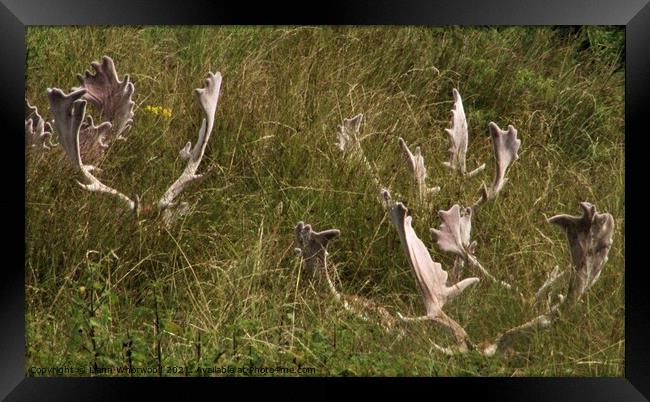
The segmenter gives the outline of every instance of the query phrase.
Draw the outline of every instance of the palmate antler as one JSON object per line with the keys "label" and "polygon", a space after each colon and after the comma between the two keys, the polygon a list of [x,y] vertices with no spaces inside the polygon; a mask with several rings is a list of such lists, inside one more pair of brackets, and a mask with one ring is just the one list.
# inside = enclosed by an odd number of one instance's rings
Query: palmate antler
{"label": "palmate antler", "polygon": [[[572,274],[567,291],[567,297],[559,297],[560,301],[553,305],[544,313],[523,324],[509,330],[497,337],[495,341],[483,349],[483,353],[488,356],[504,351],[518,335],[537,328],[548,328],[563,310],[569,309],[574,306],[597,280],[608,257],[608,253],[611,247],[614,228],[614,219],[610,213],[597,213],[595,206],[587,202],[583,202],[579,204],[583,210],[583,216],[558,215],[551,217],[548,222],[561,226],[565,231],[570,248],[573,266]],[[559,278],[561,274],[553,273],[549,276],[549,280]]]}
{"label": "palmate antler", "polygon": [[548,222],[561,226],[565,230],[570,248],[574,271],[568,289],[567,295],[569,304],[575,304],[582,296],[598,279],[605,263],[608,259],[608,252],[611,247],[614,228],[614,219],[610,213],[597,213],[595,205],[583,201],[580,205],[583,211],[583,216],[557,215],[549,218]]}
{"label": "palmate antler", "polygon": [[[138,197],[134,200],[114,189],[103,184],[91,172],[96,168],[82,162],[92,150],[103,150],[107,145],[104,140],[113,127],[112,122],[105,122],[95,126],[91,117],[85,115],[87,103],[83,98],[87,95],[89,89],[81,88],[65,95],[60,89],[48,89],[48,97],[62,147],[73,165],[81,171],[87,183],[79,183],[85,190],[108,194],[116,197],[139,216],[140,211],[149,211],[156,207],[141,206]],[[196,89],[197,98],[205,116],[202,123],[197,143],[192,150],[189,142],[181,151],[181,158],[188,161],[186,168],[179,178],[165,193],[157,204],[158,210],[166,212],[169,208],[176,205],[174,201],[188,184],[202,176],[196,174],[202,158],[213,127],[222,76],[218,71],[216,74],[209,73],[205,87]],[[123,128],[130,124],[130,117],[125,121],[122,117],[131,115],[118,108],[114,116]],[[114,72],[114,67],[110,58],[105,57],[104,61],[109,67],[94,67],[99,70],[96,78],[108,71]],[[120,85],[130,94],[128,76]],[[165,214],[163,218],[168,224],[172,218]],[[85,154],[81,149],[87,149]],[[107,99],[115,99],[114,96]]]}
{"label": "palmate antler", "polygon": [[31,106],[27,98],[25,98],[25,138],[26,146],[31,147],[48,150],[54,145],[52,142],[52,128],[49,122],[46,122],[40,115],[36,106]]}
{"label": "palmate antler", "polygon": [[466,156],[468,144],[468,127],[461,96],[455,88],[453,90],[454,105],[451,111],[452,115],[451,122],[451,128],[444,129],[448,135],[450,146],[449,152],[450,156],[449,162],[442,162],[445,166],[458,171],[464,176],[469,177],[473,177],[484,169],[486,165],[482,164],[471,172],[466,172]]}
{"label": "palmate antler", "polygon": [[458,204],[454,204],[448,211],[439,211],[438,214],[442,222],[438,229],[431,228],[431,232],[441,251],[448,252],[453,254],[462,261],[472,267],[478,269],[481,273],[492,281],[501,285],[509,289],[513,287],[509,284],[499,280],[489,273],[480,263],[474,255],[476,247],[476,242],[470,242],[472,210],[471,208],[465,208],[461,217],[461,209]]}
{"label": "palmate antler", "polygon": [[103,56],[101,62],[90,63],[96,74],[86,70],[84,75],[78,75],[81,86],[72,90],[87,89],[83,98],[100,110],[100,118],[105,121],[109,121],[112,125],[110,132],[106,137],[105,142],[109,143],[117,139],[123,138],[123,133],[129,129],[133,122],[133,109],[135,104],[131,99],[134,92],[134,86],[127,75],[120,81],[112,58],[108,56]]}
{"label": "palmate antler", "polygon": [[[459,295],[469,286],[478,282],[479,278],[474,277],[465,279],[451,286],[447,285],[448,274],[442,268],[440,263],[434,262],[425,245],[417,236],[412,227],[412,216],[406,216],[407,210],[403,204],[398,202],[393,204],[389,209],[390,218],[397,230],[402,245],[408,260],[413,270],[426,310],[425,316],[414,318],[408,318],[398,315],[405,321],[413,321],[430,320],[441,325],[453,335],[460,350],[464,351],[473,348],[468,336],[462,326],[444,313],[442,309],[445,304]],[[447,353],[449,349],[437,347]]]}
{"label": "palmate antler", "polygon": [[335,300],[341,303],[345,309],[365,321],[375,321],[386,331],[394,330],[397,320],[383,307],[366,298],[355,296],[345,295],[338,291],[330,275],[330,270],[335,271],[335,267],[329,268],[327,261],[327,247],[330,241],[340,236],[340,231],[336,229],[330,229],[319,232],[315,232],[309,224],[304,224],[301,220],[294,229],[295,240],[299,254],[307,270],[307,279],[319,283],[321,278],[325,278],[329,290]]}
{"label": "palmate antler", "polygon": [[506,131],[502,130],[493,122],[489,122],[489,128],[493,144],[495,159],[495,178],[489,190],[484,183],[481,189],[481,196],[479,200],[474,203],[473,208],[476,208],[488,201],[495,199],[507,181],[506,173],[510,165],[518,159],[518,151],[521,144],[521,140],[517,138],[517,131],[511,124]]}
{"label": "palmate antler", "polygon": [[98,134],[111,127],[110,122],[103,123],[99,126],[94,126],[91,119],[85,120],[85,113],[87,104],[85,100],[81,99],[86,92],[84,88],[65,95],[60,89],[47,89],[50,109],[55,118],[54,122],[59,135],[59,142],[75,168],[79,169],[85,179],[86,183],[78,182],[81,187],[89,191],[108,194],[116,197],[126,204],[127,208],[131,210],[135,209],[135,202],[125,195],[114,189],[103,184],[91,173],[96,167],[82,163],[80,150],[80,138],[97,138]]}
{"label": "palmate antler", "polygon": [[309,224],[304,224],[301,220],[294,229],[295,240],[298,247],[297,249],[300,253],[306,267],[306,277],[310,280],[316,279],[325,273],[327,265],[327,246],[329,242],[335,238],[340,236],[340,231],[337,229],[331,229],[319,232],[315,232]]}

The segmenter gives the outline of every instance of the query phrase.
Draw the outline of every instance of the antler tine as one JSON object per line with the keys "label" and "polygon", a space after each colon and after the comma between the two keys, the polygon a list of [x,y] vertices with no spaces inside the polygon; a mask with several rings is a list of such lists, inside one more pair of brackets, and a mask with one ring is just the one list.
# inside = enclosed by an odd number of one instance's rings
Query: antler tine
{"label": "antler tine", "polygon": [[27,98],[25,98],[25,126],[26,144],[33,147],[39,147],[42,149],[48,150],[53,145],[51,141],[52,139],[52,128],[49,122],[47,122],[39,115],[37,107],[30,104]]}
{"label": "antler tine", "polygon": [[204,176],[196,173],[203,156],[213,127],[222,79],[220,71],[215,74],[210,72],[203,88],[197,88],[195,92],[200,105],[205,115],[199,132],[198,141],[192,149],[191,142],[188,141],[184,148],[180,151],[181,159],[187,160],[187,164],[182,174],[168,189],[159,201],[158,206],[161,211],[175,205],[174,201],[187,185],[191,182]]}
{"label": "antler tine", "polygon": [[424,199],[425,195],[434,195],[440,191],[440,186],[428,187],[426,183],[427,175],[423,157],[421,153],[420,146],[416,148],[415,153],[412,153],[404,140],[401,137],[397,139],[402,152],[402,156],[409,170],[414,177],[416,182],[420,199]]}
{"label": "antler tine", "polygon": [[449,150],[450,158],[449,162],[443,162],[443,164],[451,169],[459,171],[464,176],[469,177],[473,177],[484,169],[486,165],[482,164],[471,172],[466,172],[466,156],[468,144],[468,126],[461,96],[457,89],[453,88],[452,92],[454,100],[454,104],[452,110],[451,127],[444,130],[448,135],[450,146]]}
{"label": "antler tine", "polygon": [[461,96],[457,90],[453,87],[452,94],[453,92],[454,103],[452,111],[451,128],[445,129],[450,141],[450,162],[444,162],[445,166],[458,170],[464,175],[466,171],[466,156],[468,141],[468,128]]}
{"label": "antler tine", "polygon": [[508,125],[507,130],[501,130],[496,123],[490,121],[489,126],[493,144],[495,159],[495,178],[489,190],[484,184],[481,189],[481,196],[479,200],[474,203],[473,207],[475,208],[490,200],[494,200],[508,180],[505,176],[510,165],[519,158],[518,153],[521,144],[521,140],[517,138],[517,130],[512,125]]}
{"label": "antler tine", "polygon": [[94,126],[91,119],[85,120],[85,114],[87,102],[81,98],[86,94],[86,89],[79,89],[66,95],[63,91],[57,88],[52,89],[48,88],[47,93],[51,111],[55,118],[54,123],[59,133],[59,141],[69,159],[75,168],[79,169],[86,180],[86,184],[78,182],[81,187],[89,191],[109,194],[115,196],[126,204],[129,210],[135,210],[135,204],[130,198],[116,190],[101,183],[91,172],[96,167],[82,163],[79,142],[80,132],[86,130],[99,131],[110,126],[110,123],[104,123],[99,126]]}
{"label": "antler tine", "polygon": [[50,109],[54,116],[54,121],[56,128],[59,133],[59,141],[66,154],[75,167],[81,168],[82,166],[79,149],[79,141],[78,134],[85,114],[86,102],[79,99],[86,93],[85,89],[74,91],[66,95],[63,91],[57,88],[51,89],[48,88],[47,92]]}

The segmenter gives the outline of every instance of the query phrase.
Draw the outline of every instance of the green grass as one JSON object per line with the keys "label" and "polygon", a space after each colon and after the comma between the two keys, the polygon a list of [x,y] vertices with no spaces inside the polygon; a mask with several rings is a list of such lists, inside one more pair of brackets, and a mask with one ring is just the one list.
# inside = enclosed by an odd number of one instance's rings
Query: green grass
{"label": "green grass", "polygon": [[[45,88],[77,86],[76,76],[105,54],[114,58],[119,75],[130,74],[136,86],[134,124],[126,141],[115,144],[101,164],[100,180],[124,192],[154,203],[184,168],[177,153],[188,140],[195,142],[202,115],[191,90],[201,86],[208,71],[221,71],[224,77],[214,130],[200,170],[216,165],[216,173],[183,194],[192,212],[168,230],[155,221],[136,222],[114,199],[82,191],[60,147],[44,154],[30,152],[27,157],[26,276],[27,370],[31,367],[163,367],[163,375],[187,375],[167,371],[166,367],[315,367],[315,375],[518,376],[622,376],[624,364],[624,66],[623,29],[591,26],[580,30],[515,27],[490,28],[170,27],[68,27],[29,27],[27,34],[28,55],[26,96],[49,119]],[[600,279],[579,305],[547,330],[537,332],[515,343],[516,355],[489,359],[474,353],[450,358],[437,352],[430,343],[449,344],[449,339],[440,329],[424,323],[407,326],[403,339],[348,313],[325,292],[299,284],[300,265],[293,250],[293,226],[302,219],[318,229],[339,228],[343,235],[331,244],[329,260],[338,266],[342,292],[372,299],[390,311],[419,316],[424,310],[410,269],[395,230],[377,200],[377,188],[361,166],[347,164],[335,147],[337,125],[358,113],[364,113],[362,148],[383,181],[410,208],[417,232],[446,270],[454,260],[436,249],[427,229],[438,226],[437,210],[475,202],[481,182],[493,180],[492,145],[486,130],[489,121],[517,127],[522,145],[503,192],[474,215],[472,237],[478,242],[477,259],[498,278],[515,284],[531,297],[554,266],[568,267],[570,260],[564,234],[544,219],[557,213],[579,214],[579,201],[588,201],[616,218],[614,242]],[[542,311],[488,281],[481,281],[444,309],[464,327],[474,342],[486,341]],[[448,156],[447,134],[454,86],[462,93],[469,126],[468,170],[486,161],[489,168],[477,177],[463,180],[441,165]],[[428,205],[419,205],[396,144],[399,136],[423,151],[431,183],[443,189]],[[145,112],[145,105],[162,106],[172,110],[171,119]]]}

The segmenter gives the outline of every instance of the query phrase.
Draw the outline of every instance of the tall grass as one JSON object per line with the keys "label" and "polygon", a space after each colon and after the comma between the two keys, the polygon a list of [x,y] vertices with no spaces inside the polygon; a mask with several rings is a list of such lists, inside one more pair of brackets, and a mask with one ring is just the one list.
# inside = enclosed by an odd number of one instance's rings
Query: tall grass
{"label": "tall grass", "polygon": [[[155,202],[184,168],[178,153],[187,140],[195,141],[202,116],[191,89],[200,87],[208,71],[221,71],[224,77],[215,126],[201,169],[214,165],[217,172],[182,195],[191,204],[191,213],[169,230],[152,221],[136,221],[113,199],[82,191],[61,149],[27,155],[26,278],[27,368],[52,366],[162,368],[163,375],[199,375],[197,367],[315,367],[315,375],[463,375],[618,376],[623,374],[624,331],[624,89],[623,30],[609,27],[565,28],[281,27],[29,27],[27,35],[28,50],[26,95],[48,118],[45,88],[77,86],[75,76],[104,54],[114,58],[119,74],[129,73],[135,84],[136,117],[127,141],[116,143],[101,164],[101,180],[125,193]],[[533,295],[553,266],[568,267],[570,260],[564,234],[544,220],[555,213],[578,214],[578,202],[587,200],[615,216],[617,226],[609,258],[600,279],[581,304],[551,328],[517,342],[515,356],[490,359],[471,354],[450,358],[437,353],[430,342],[445,343],[445,334],[426,324],[410,325],[403,339],[350,315],[325,293],[299,283],[300,265],[293,251],[293,225],[302,219],[319,229],[340,228],[343,235],[331,244],[329,260],[338,266],[341,291],[370,298],[392,310],[415,315],[423,310],[411,272],[396,233],[378,202],[376,185],[360,166],[348,165],[335,147],[337,125],[357,113],[364,113],[363,148],[385,186],[390,187],[411,210],[416,231],[431,248],[433,258],[449,270],[454,260],[435,249],[427,228],[438,226],[437,210],[475,201],[481,181],[491,181],[493,155],[486,124],[515,125],[523,142],[503,193],[474,216],[473,237],[478,243],[477,257],[494,275]],[[542,309],[483,280],[445,309],[466,328],[473,341],[487,340],[533,316]],[[460,179],[441,164],[448,156],[446,136],[454,86],[462,93],[469,126],[468,169],[487,161],[487,171],[471,179]],[[431,181],[443,189],[429,204],[418,204],[396,144],[398,136],[422,148]],[[169,107],[171,118],[146,112],[146,105]],[[190,368],[190,373],[166,370],[171,366]]]}

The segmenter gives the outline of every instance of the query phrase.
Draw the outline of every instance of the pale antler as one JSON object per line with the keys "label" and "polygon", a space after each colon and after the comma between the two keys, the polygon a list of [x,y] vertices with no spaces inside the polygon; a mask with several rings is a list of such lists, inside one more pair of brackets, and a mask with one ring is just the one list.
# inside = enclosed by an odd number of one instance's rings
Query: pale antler
{"label": "pale antler", "polygon": [[451,128],[444,129],[448,135],[450,146],[449,152],[450,154],[450,162],[442,162],[445,166],[458,171],[463,175],[468,177],[472,177],[485,169],[485,163],[468,173],[466,171],[466,156],[468,144],[468,127],[461,96],[455,88],[453,90],[454,105],[451,111],[452,115],[451,122]]}
{"label": "pale antler", "polygon": [[567,295],[569,303],[576,303],[581,297],[597,280],[608,257],[608,252],[611,247],[614,228],[614,219],[610,213],[597,213],[595,206],[587,202],[581,202],[580,206],[583,210],[583,216],[557,215],[549,218],[548,222],[558,225],[564,228],[569,243],[574,271],[569,286]]}
{"label": "pale antler", "polygon": [[165,210],[171,206],[175,205],[174,201],[187,185],[195,180],[199,179],[204,175],[195,173],[200,164],[206,148],[214,123],[215,116],[222,80],[221,72],[214,74],[210,72],[203,88],[197,88],[195,91],[197,98],[205,116],[202,121],[197,142],[192,149],[189,141],[180,152],[181,158],[188,162],[182,174],[169,188],[158,202],[158,206],[160,210]]}
{"label": "pale antler", "polygon": [[25,135],[26,145],[30,147],[35,147],[41,149],[49,150],[54,144],[51,142],[52,138],[52,128],[49,122],[47,122],[39,115],[37,107],[30,104],[27,98],[25,98]]}
{"label": "pale antler", "polygon": [[353,155],[360,152],[360,142],[358,137],[363,119],[363,114],[359,114],[351,118],[343,120],[343,125],[339,126],[337,133],[338,139],[338,143],[336,143],[337,148],[347,155]]}
{"label": "pale antler", "polygon": [[405,318],[399,315],[405,321],[431,320],[443,326],[453,335],[458,345],[459,350],[463,351],[472,347],[466,332],[458,323],[446,315],[442,309],[445,304],[459,295],[467,287],[479,281],[479,278],[467,278],[451,286],[447,286],[448,273],[442,269],[441,264],[433,261],[425,245],[417,236],[411,225],[412,217],[406,216],[407,210],[401,202],[392,205],[389,210],[390,217],[397,230],[404,250],[415,275],[416,281],[426,308],[426,316],[418,318]]}
{"label": "pale antler", "polygon": [[380,180],[375,170],[365,156],[359,137],[360,130],[363,119],[363,114],[359,114],[349,119],[345,118],[342,125],[338,129],[337,134],[338,140],[336,146],[350,162],[356,160],[361,162],[377,187],[381,188]]}
{"label": "pale antler", "polygon": [[[611,247],[614,228],[614,219],[610,213],[597,213],[595,206],[587,202],[583,202],[579,204],[583,210],[583,216],[558,215],[551,217],[547,222],[559,225],[565,230],[570,248],[573,266],[572,276],[568,286],[567,297],[560,296],[559,301],[546,312],[523,324],[507,331],[498,337],[495,342],[485,348],[483,352],[486,356],[491,356],[507,348],[515,336],[532,329],[549,327],[562,310],[573,307],[584,294],[598,279],[605,263],[608,259],[608,253]],[[550,276],[554,282],[559,276],[557,267]]]}
{"label": "pale antler", "polygon": [[96,167],[83,164],[80,151],[80,137],[93,138],[99,133],[111,128],[111,123],[105,122],[96,127],[92,123],[92,119],[84,121],[87,103],[81,97],[86,93],[86,89],[80,89],[66,95],[58,88],[48,89],[47,93],[51,111],[54,117],[54,123],[59,135],[59,142],[75,168],[79,169],[86,180],[86,184],[78,182],[81,187],[89,191],[108,194],[116,197],[126,204],[129,210],[135,210],[135,203],[130,198],[114,189],[103,184],[90,173]]}
{"label": "pale antler", "polygon": [[474,209],[487,201],[495,199],[497,195],[501,190],[508,179],[505,176],[508,168],[512,163],[518,159],[518,151],[521,144],[521,140],[517,138],[517,131],[511,124],[506,131],[500,129],[494,122],[489,122],[489,128],[493,143],[495,158],[495,177],[490,189],[486,188],[485,184],[482,185],[481,192],[481,197],[474,205]]}
{"label": "pale antler", "polygon": [[556,265],[552,271],[547,274],[547,278],[544,283],[540,287],[536,293],[535,298],[535,304],[539,303],[545,295],[549,294],[548,301],[550,304],[550,292],[555,283],[567,272],[565,271],[560,271],[560,267]]}
{"label": "pale antler", "polygon": [[469,265],[477,269],[484,275],[494,282],[499,284],[509,289],[513,287],[509,284],[497,279],[488,272],[480,263],[473,254],[476,246],[475,242],[470,243],[471,228],[472,208],[465,208],[461,217],[459,204],[455,204],[447,211],[439,211],[438,214],[442,222],[438,229],[431,228],[431,232],[441,251],[453,253],[456,257],[460,258]]}
{"label": "pale antler", "polygon": [[95,71],[95,75],[86,69],[84,76],[78,73],[77,77],[82,85],[73,89],[73,91],[83,88],[87,90],[83,98],[101,110],[101,119],[111,122],[112,126],[110,137],[105,139],[110,142],[116,139],[122,139],[123,135],[132,125],[133,110],[135,103],[131,100],[134,90],[134,84],[130,82],[129,75],[125,75],[123,81],[119,81],[113,60],[108,56],[102,56],[101,63],[96,61],[90,64]]}
{"label": "pale antler", "polygon": [[423,155],[422,157],[420,146],[416,147],[415,154],[412,153],[404,140],[400,137],[398,140],[402,153],[403,158],[409,170],[414,176],[417,185],[419,198],[422,199],[429,195],[434,195],[440,191],[440,186],[428,187],[426,183],[427,175]]}
{"label": "pale antler", "polygon": [[330,291],[335,299],[342,304],[345,309],[365,321],[375,321],[385,330],[389,331],[395,329],[396,319],[383,307],[378,305],[371,300],[357,296],[343,295],[337,290],[330,276],[330,268],[327,263],[327,247],[329,242],[340,235],[340,231],[336,229],[331,229],[319,232],[315,232],[310,225],[299,222],[294,229],[295,239],[298,246],[297,250],[307,269],[307,278],[311,279],[324,277]]}
{"label": "pale antler", "polygon": [[339,229],[332,229],[319,232],[313,231],[311,225],[305,225],[301,220],[294,229],[295,240],[298,246],[298,249],[307,269],[307,275],[308,279],[316,279],[321,272],[326,269],[327,263],[326,259],[328,254],[327,250],[327,246],[330,241],[340,235]]}

